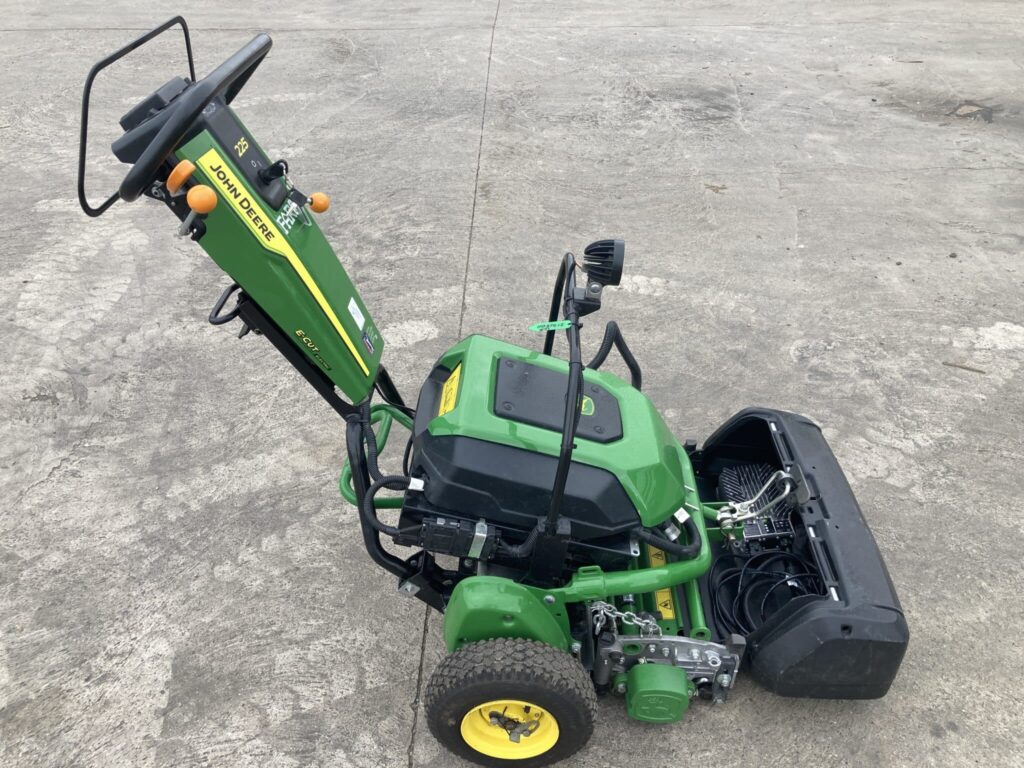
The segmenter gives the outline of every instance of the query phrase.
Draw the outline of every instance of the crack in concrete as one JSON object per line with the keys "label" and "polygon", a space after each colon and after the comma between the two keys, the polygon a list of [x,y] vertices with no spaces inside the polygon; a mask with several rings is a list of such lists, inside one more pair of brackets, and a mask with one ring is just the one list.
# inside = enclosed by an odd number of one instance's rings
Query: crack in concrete
{"label": "crack in concrete", "polygon": [[475,216],[478,194],[479,180],[489,87],[489,82],[496,26],[500,7],[500,0],[497,1],[492,27],[488,55],[482,109],[475,178],[466,256],[464,267],[464,275],[462,295],[458,328],[456,337],[461,339],[466,305],[466,295],[468,284],[468,277],[475,222]]}
{"label": "crack in concrete", "polygon": [[408,768],[413,768],[414,762],[415,743],[418,726],[419,705],[421,701],[425,656],[425,651],[431,606],[425,606],[420,649],[420,655],[417,675],[415,696],[411,705],[413,712],[413,717],[407,751]]}
{"label": "crack in concrete", "polygon": [[13,503],[13,507],[18,507],[25,498],[26,498],[37,488],[48,483],[65,465],[74,461],[78,450],[88,436],[89,429],[85,434],[80,438],[72,443],[71,447],[65,455],[60,457],[58,461],[50,467],[45,476],[29,484],[17,494]]}

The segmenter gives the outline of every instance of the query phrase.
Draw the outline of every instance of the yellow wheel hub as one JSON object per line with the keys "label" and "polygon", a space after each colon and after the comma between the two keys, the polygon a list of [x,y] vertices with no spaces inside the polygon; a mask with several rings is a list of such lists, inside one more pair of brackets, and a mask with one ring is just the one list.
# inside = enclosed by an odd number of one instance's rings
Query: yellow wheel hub
{"label": "yellow wheel hub", "polygon": [[487,702],[471,709],[464,717],[461,724],[461,734],[465,742],[475,750],[490,757],[511,760],[535,757],[548,751],[558,742],[559,728],[556,719],[543,708],[525,701],[504,699]]}

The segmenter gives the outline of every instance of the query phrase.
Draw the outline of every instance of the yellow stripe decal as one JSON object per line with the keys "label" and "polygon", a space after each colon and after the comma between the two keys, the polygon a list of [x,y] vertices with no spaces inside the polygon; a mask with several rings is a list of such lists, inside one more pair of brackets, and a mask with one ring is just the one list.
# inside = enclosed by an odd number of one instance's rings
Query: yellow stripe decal
{"label": "yellow stripe decal", "polygon": [[297,254],[275,225],[272,218],[263,209],[258,202],[251,197],[246,188],[215,149],[210,149],[198,159],[198,165],[215,185],[219,192],[264,248],[285,258],[301,279],[350,351],[365,375],[369,376],[369,369],[342,325],[333,309]]}
{"label": "yellow stripe decal", "polygon": [[[671,621],[675,619],[676,615],[674,602],[671,590],[667,588],[660,589],[655,592],[655,601],[657,610],[660,612],[663,620]],[[648,547],[648,554],[650,567],[659,567],[667,564],[667,559],[664,551],[653,547]]]}

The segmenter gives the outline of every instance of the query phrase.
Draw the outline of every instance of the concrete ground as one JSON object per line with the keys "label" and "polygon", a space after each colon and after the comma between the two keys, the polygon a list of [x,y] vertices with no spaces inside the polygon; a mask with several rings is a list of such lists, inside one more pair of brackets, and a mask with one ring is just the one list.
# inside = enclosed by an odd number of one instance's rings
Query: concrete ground
{"label": "concrete ground", "polygon": [[[774,698],[744,678],[726,707],[696,706],[682,725],[655,728],[627,720],[620,701],[604,701],[591,745],[567,766],[767,765],[1024,765],[1021,566],[1024,321],[1022,271],[1024,13],[1017,2],[530,2],[273,3],[257,0],[244,4],[177,2],[192,25],[198,70],[203,74],[261,29],[275,36],[275,48],[236,105],[272,157],[285,156],[302,188],[328,191],[334,207],[320,219],[388,339],[387,366],[411,398],[437,355],[470,331],[538,345],[526,326],[543,318],[560,253],[612,235],[628,240],[627,279],[606,299],[603,319],[617,318],[644,367],[647,390],[679,437],[701,437],[748,403],[799,410],[822,422],[861,502],[903,600],[913,640],[892,692],[879,702],[818,702]],[[428,733],[418,701],[441,652],[439,617],[398,594],[362,551],[355,514],[336,494],[344,438],[338,421],[265,342],[205,324],[206,312],[227,280],[194,244],[174,238],[175,221],[155,203],[119,204],[100,220],[87,220],[74,200],[80,89],[92,62],[171,14],[172,9],[124,1],[27,4],[4,0],[0,36],[0,153],[4,246],[0,255],[0,416],[0,766],[455,766]],[[97,84],[89,189],[96,200],[123,174],[106,150],[118,116],[168,76],[184,72],[177,38]]]}

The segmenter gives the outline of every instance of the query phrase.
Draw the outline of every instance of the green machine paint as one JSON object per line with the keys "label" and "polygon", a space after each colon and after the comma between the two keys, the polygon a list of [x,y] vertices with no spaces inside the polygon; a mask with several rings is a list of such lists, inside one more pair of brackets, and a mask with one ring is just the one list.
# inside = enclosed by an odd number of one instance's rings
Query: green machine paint
{"label": "green machine paint", "polygon": [[[363,399],[372,387],[385,345],[369,313],[317,224],[287,196],[279,209],[274,209],[248,184],[238,167],[260,150],[250,143],[239,158],[237,149],[226,153],[207,129],[176,151],[178,160],[188,160],[197,166],[195,178],[217,190],[222,202],[207,216],[207,233],[198,241],[211,258],[289,334],[299,341],[298,347],[354,402]],[[228,106],[215,105],[217,109],[230,110]],[[283,178],[271,183],[285,185]]]}
{"label": "green machine paint", "polygon": [[[561,259],[547,319],[530,327],[545,339],[537,351],[476,334],[456,342],[431,365],[413,406],[405,402],[381,361],[385,340],[314,217],[327,211],[327,196],[300,192],[285,159],[271,160],[230,106],[272,47],[269,36],[260,34],[202,79],[196,76],[187,24],[177,16],[102,60],[89,72],[83,97],[78,192],[85,213],[100,216],[117,201],[145,197],[163,204],[230,279],[209,316],[212,324],[240,323],[241,334],[263,335],[343,419],[346,453],[340,477],[340,493],[355,509],[366,554],[397,579],[398,591],[444,613],[443,638],[448,652],[427,683],[424,704],[429,731],[449,750],[481,765],[530,767],[559,762],[583,746],[594,728],[597,696],[621,696],[629,716],[650,723],[676,723],[696,700],[724,701],[742,671],[782,697],[873,698],[886,694],[909,642],[906,622],[875,542],[841,470],[817,426],[801,415],[753,407],[737,413],[702,443],[678,441],[643,389],[641,369],[616,322],[609,322],[591,360],[582,359],[581,320],[600,310],[605,289],[619,284],[626,254],[622,240],[599,240]],[[173,27],[185,33],[188,75],[172,78],[121,117],[124,133],[110,148],[129,167],[118,191],[94,207],[85,191],[89,104],[94,78],[110,65]],[[396,429],[409,433],[402,458],[383,458]],[[628,378],[600,369],[614,350],[623,361]],[[553,353],[556,333],[568,343],[566,360]]]}

